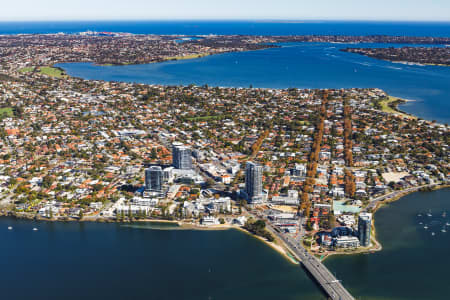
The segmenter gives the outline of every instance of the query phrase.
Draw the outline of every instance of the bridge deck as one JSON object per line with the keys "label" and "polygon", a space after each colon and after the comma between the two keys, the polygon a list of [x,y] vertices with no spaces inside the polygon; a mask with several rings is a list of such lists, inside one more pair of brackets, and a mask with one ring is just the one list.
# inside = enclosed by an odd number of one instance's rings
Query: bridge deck
{"label": "bridge deck", "polygon": [[272,233],[279,237],[279,238],[285,242],[292,252],[294,252],[300,259],[303,265],[317,281],[331,299],[336,300],[354,300],[354,298],[325,266],[316,258],[312,255],[304,248],[300,245],[296,245],[290,240],[275,230],[270,226],[266,228],[271,229]]}

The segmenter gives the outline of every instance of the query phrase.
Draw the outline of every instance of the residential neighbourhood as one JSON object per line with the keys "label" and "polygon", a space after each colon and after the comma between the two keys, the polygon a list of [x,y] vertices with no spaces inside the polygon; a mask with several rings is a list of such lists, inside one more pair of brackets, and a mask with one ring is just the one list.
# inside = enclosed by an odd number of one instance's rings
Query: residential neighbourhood
{"label": "residential neighbourhood", "polygon": [[[1,70],[4,74],[0,83],[1,114],[0,125],[0,189],[3,212],[21,217],[66,220],[126,221],[137,220],[165,220],[180,221],[200,226],[233,225],[247,226],[251,232],[261,233],[260,228],[248,226],[249,220],[261,216],[278,230],[308,242],[311,250],[323,253],[341,248],[371,247],[369,222],[369,242],[361,241],[361,216],[372,212],[378,203],[413,189],[425,189],[448,184],[449,176],[449,125],[422,120],[405,114],[387,112],[381,108],[390,96],[380,89],[331,89],[325,90],[303,89],[224,88],[203,86],[166,86],[84,80],[50,73],[42,68],[56,62],[79,60],[79,54],[71,59],[72,50],[65,51],[61,44],[75,41],[59,36],[49,36],[46,43],[56,43],[57,52],[42,49],[33,36],[6,38],[9,43],[25,39],[31,44],[27,47],[18,46],[14,52],[0,47],[3,56]],[[134,63],[126,49],[127,42],[138,48],[155,40],[157,45],[173,46],[175,50],[154,54],[157,60],[171,56],[201,54],[207,39],[199,46],[177,46],[173,38],[149,36],[135,38],[124,35],[112,40],[87,33],[86,37],[98,47],[107,48],[110,42],[125,48],[118,58],[105,52],[105,57],[95,57],[97,63]],[[238,51],[231,47],[213,51]],[[258,45],[259,40],[253,40],[245,45]],[[93,60],[90,51],[85,60]]]}

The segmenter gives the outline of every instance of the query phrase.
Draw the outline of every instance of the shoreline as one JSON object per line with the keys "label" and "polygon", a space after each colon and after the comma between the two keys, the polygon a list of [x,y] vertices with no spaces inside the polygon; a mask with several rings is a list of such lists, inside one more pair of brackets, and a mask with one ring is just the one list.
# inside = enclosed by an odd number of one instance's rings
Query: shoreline
{"label": "shoreline", "polygon": [[410,62],[408,61],[397,61],[385,59],[382,60],[386,61],[405,65],[416,66],[437,66],[446,67],[450,67],[450,64],[445,64],[427,63]]}
{"label": "shoreline", "polygon": [[[64,61],[52,63],[51,65],[45,65],[46,66],[63,70],[65,76],[75,78],[79,78],[83,80],[91,80],[80,77],[74,76],[69,75],[63,67],[55,66],[61,64],[79,64],[83,63],[92,64],[93,66],[106,67],[134,66],[149,65],[161,63],[174,62],[186,60],[186,61],[198,59],[213,56],[221,55],[231,53],[243,53],[248,52],[259,51],[276,48],[280,48],[283,46],[277,46],[277,44],[271,44],[267,47],[264,47],[256,49],[248,49],[244,50],[228,51],[213,53],[202,53],[183,56],[165,57],[160,60],[138,63],[98,63],[94,61]],[[164,83],[159,85],[164,86]]]}
{"label": "shoreline", "polygon": [[[372,241],[374,244],[371,248],[366,248],[350,252],[337,252],[331,253],[324,257],[321,261],[325,261],[328,257],[335,256],[345,255],[368,254],[378,252],[383,250],[382,244],[378,241],[376,237],[375,214],[380,208],[388,206],[388,204],[395,202],[409,195],[414,193],[421,192],[420,190],[411,191],[402,193],[398,196],[384,201],[378,202],[377,205],[373,208],[372,212],[374,215],[372,222]],[[431,192],[436,191],[441,189],[450,188],[450,184],[446,184],[442,185],[438,185],[434,187],[429,191],[426,192]]]}
{"label": "shoreline", "polygon": [[[270,242],[260,236],[256,235],[252,233],[240,226],[236,225],[229,224],[225,224],[206,226],[183,222],[178,222],[180,228],[171,228],[167,230],[187,230],[210,231],[217,231],[232,230],[236,230],[255,238],[269,247],[273,250],[277,252],[292,264],[298,265],[300,260],[292,254],[287,245],[286,245],[275,236],[275,241],[281,244],[277,244],[274,242]],[[149,222],[153,222],[150,219]]]}
{"label": "shoreline", "polygon": [[[45,218],[37,218],[34,216],[12,212],[1,211],[0,217],[11,217],[17,219],[25,219],[37,222],[83,222],[106,223],[117,223],[130,224],[137,223],[173,224],[178,226],[178,228],[168,228],[168,230],[220,231],[233,229],[249,235],[257,239],[277,252],[291,263],[296,265],[300,264],[301,260],[293,254],[291,249],[282,241],[275,237],[275,242],[270,242],[259,236],[253,234],[240,226],[231,224],[203,225],[177,220],[147,219],[121,221],[102,217],[92,218],[86,217],[80,220],[73,218],[58,219],[58,218],[49,219]],[[345,252],[335,252],[329,253],[320,260],[323,261],[332,256],[364,254],[369,254],[383,250],[382,244],[378,241],[376,236],[375,213],[381,208],[406,196],[420,191],[420,189],[416,190],[403,192],[397,196],[388,200],[384,200],[377,203],[371,211],[374,215],[372,222],[372,240],[373,244],[370,248],[366,248]],[[435,185],[429,192],[447,188],[450,188],[450,184]],[[307,249],[311,254],[316,255],[316,254]]]}
{"label": "shoreline", "polygon": [[[24,214],[20,215],[9,212],[1,212],[0,217],[10,217],[16,219],[24,219],[35,222],[74,222],[111,223],[126,224],[126,225],[151,223],[160,224],[168,224],[177,225],[177,227],[168,228],[165,230],[183,230],[206,231],[217,231],[236,230],[255,238],[278,253],[291,263],[291,264],[298,265],[300,260],[294,255],[284,243],[277,238],[274,240],[278,243],[267,241],[262,237],[252,234],[241,226],[230,224],[221,224],[205,226],[189,222],[175,220],[145,219],[129,221],[120,221],[112,219],[101,218],[93,219],[83,219],[79,220],[74,218],[60,219],[55,218],[51,219],[43,218],[36,218]],[[161,229],[154,228],[154,230],[159,230]]]}
{"label": "shoreline", "polygon": [[71,63],[90,63],[95,66],[106,67],[128,66],[133,66],[151,64],[161,63],[173,61],[191,60],[219,54],[223,54],[221,53],[199,53],[201,54],[196,54],[183,56],[165,57],[160,60],[150,61],[152,62],[138,63],[97,63],[93,61],[89,62],[59,62],[54,64],[54,65],[58,64]]}
{"label": "shoreline", "polygon": [[390,95],[389,94],[386,100],[379,101],[380,106],[381,104],[381,109],[377,109],[379,110],[386,113],[411,119],[418,119],[418,117],[404,111],[399,108],[399,105],[402,105],[411,102],[415,102],[416,100],[407,99],[394,96]]}

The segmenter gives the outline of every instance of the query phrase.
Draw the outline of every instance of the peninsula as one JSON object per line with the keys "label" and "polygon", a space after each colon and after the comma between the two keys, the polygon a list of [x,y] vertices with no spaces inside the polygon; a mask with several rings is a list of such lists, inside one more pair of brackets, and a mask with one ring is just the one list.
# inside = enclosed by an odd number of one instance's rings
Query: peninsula
{"label": "peninsula", "polygon": [[402,47],[398,48],[391,47],[387,48],[350,48],[342,49],[341,51],[359,54],[374,58],[395,62],[418,64],[427,65],[435,65],[450,66],[450,47]]}
{"label": "peninsula", "polygon": [[365,36],[345,36],[333,35],[329,36],[319,35],[291,36],[217,35],[196,36],[174,35],[142,35],[123,33],[114,33],[85,32],[77,34],[28,34],[0,36],[0,56],[3,61],[9,61],[8,67],[12,67],[11,63],[13,58],[15,63],[14,68],[21,67],[23,71],[28,71],[37,66],[47,66],[58,63],[71,62],[90,62],[101,65],[116,65],[143,64],[170,60],[196,58],[201,56],[232,52],[255,50],[277,47],[279,43],[298,42],[358,43],[378,43],[443,45],[450,44],[450,38],[385,36],[381,35]]}

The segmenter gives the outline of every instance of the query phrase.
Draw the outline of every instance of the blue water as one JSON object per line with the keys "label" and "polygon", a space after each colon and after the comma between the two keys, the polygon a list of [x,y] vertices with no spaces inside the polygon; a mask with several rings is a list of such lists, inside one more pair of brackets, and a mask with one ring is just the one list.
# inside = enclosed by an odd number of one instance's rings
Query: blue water
{"label": "blue water", "polygon": [[78,22],[0,22],[0,34],[35,33],[55,33],[62,32],[71,33],[89,30],[98,31],[121,32],[128,32],[138,34],[184,34],[189,35],[222,34],[279,35],[307,35],[311,34],[326,35],[374,35],[378,34],[389,35],[430,36],[450,36],[450,22],[406,22],[330,21],[283,22],[277,21],[80,21]]}
{"label": "blue water", "polygon": [[[284,88],[294,87],[301,88],[329,88],[374,87],[383,89],[391,95],[413,100],[416,100],[400,107],[405,111],[429,120],[436,120],[443,123],[450,123],[450,67],[406,65],[379,60],[351,53],[340,52],[340,48],[362,46],[351,44],[310,43],[285,43],[282,47],[255,51],[222,54],[197,59],[142,65],[112,66],[98,66],[86,63],[59,64],[69,75],[90,79],[170,85],[206,84],[213,86],[245,87]],[[403,45],[375,44],[363,44],[364,47],[384,47],[393,46],[398,47]]]}
{"label": "blue water", "polygon": [[[78,300],[94,300],[98,299],[123,300],[153,299],[158,300],[193,300],[302,299],[320,300],[325,298],[319,288],[298,265],[291,264],[279,254],[253,237],[234,230],[224,231],[160,230],[163,225],[137,224],[132,227],[115,224],[87,223],[55,223],[18,220],[2,217],[0,221],[0,274],[1,300]],[[8,226],[12,226],[14,230],[7,230]],[[32,227],[37,227],[39,231],[33,231]]]}
{"label": "blue water", "polygon": [[[450,209],[450,188],[426,193],[420,192],[409,195],[377,211],[375,217],[376,237],[383,247],[382,251],[371,254],[366,254],[331,257],[325,261],[325,265],[338,277],[349,290],[355,298],[363,300],[379,300],[383,299],[396,300],[445,300],[450,299],[450,287],[448,283],[450,264],[448,253],[450,249],[450,227],[445,225],[450,219],[448,213]],[[426,213],[432,211],[432,217],[427,217]],[[447,232],[440,232],[445,227]],[[447,215],[443,216],[444,211]],[[427,225],[428,229],[423,228]]]}

